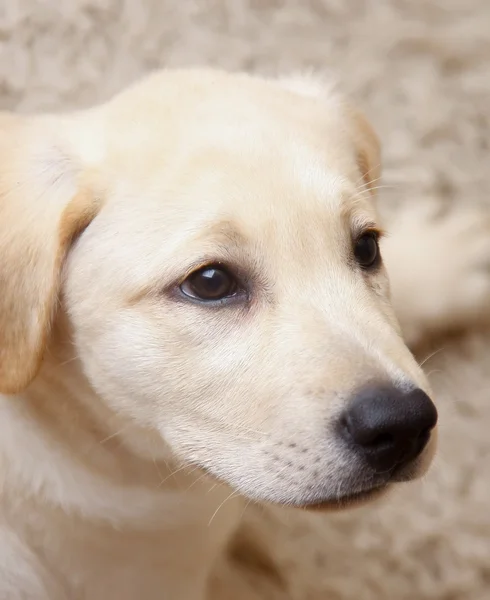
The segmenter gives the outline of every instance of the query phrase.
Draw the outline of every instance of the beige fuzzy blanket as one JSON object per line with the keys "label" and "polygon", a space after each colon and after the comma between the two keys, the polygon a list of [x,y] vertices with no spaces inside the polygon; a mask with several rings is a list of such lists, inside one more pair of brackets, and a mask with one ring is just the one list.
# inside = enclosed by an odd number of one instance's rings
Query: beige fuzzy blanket
{"label": "beige fuzzy blanket", "polygon": [[[0,107],[24,111],[79,107],[103,98],[146,71],[164,65],[193,65],[205,63],[262,72],[286,72],[304,67],[338,71],[345,88],[356,96],[375,124],[384,142],[386,186],[381,196],[386,204],[432,200],[445,203],[486,202],[490,211],[490,0],[0,0]],[[375,506],[338,515],[310,515],[306,513],[248,509],[245,524],[227,560],[219,567],[213,597],[222,600],[429,600],[488,600],[490,596],[490,334],[476,332],[461,340],[445,341],[440,351],[426,365],[438,393],[442,427],[441,451],[435,467],[423,483],[401,488],[394,496]]]}

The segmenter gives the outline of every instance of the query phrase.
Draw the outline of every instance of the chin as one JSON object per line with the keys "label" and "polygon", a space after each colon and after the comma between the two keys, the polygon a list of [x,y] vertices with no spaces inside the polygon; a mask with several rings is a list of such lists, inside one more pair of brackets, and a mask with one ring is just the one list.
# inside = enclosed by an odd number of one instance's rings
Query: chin
{"label": "chin", "polygon": [[399,465],[389,471],[382,473],[374,471],[367,466],[357,464],[349,474],[339,473],[340,478],[333,486],[331,481],[324,486],[319,486],[315,491],[298,488],[293,491],[285,489],[279,484],[276,488],[268,486],[267,490],[261,489],[261,485],[251,488],[229,478],[218,475],[209,468],[199,467],[200,471],[206,473],[207,477],[231,488],[253,503],[294,508],[315,512],[332,512],[357,508],[376,501],[387,495],[393,488],[403,483],[414,481],[423,477],[431,464],[436,445],[432,443],[423,454],[413,461],[407,464]]}
{"label": "chin", "polygon": [[388,492],[402,483],[406,483],[414,481],[423,477],[427,470],[427,459],[400,469],[395,469],[386,481],[365,489],[353,491],[352,493],[346,492],[340,496],[321,498],[317,500],[289,504],[310,511],[323,511],[328,512],[356,508],[378,500],[388,494]]}
{"label": "chin", "polygon": [[315,512],[332,512],[359,507],[377,500],[386,495],[394,486],[390,483],[383,483],[366,489],[349,492],[347,491],[341,495],[326,495],[324,496],[320,493],[308,496],[299,493],[298,497],[283,495],[279,498],[258,493],[251,494],[245,490],[238,490],[245,498],[251,502],[263,505],[305,510]]}
{"label": "chin", "polygon": [[363,491],[334,498],[328,498],[317,502],[298,505],[299,507],[309,511],[319,512],[327,512],[344,510],[348,509],[357,508],[377,500],[386,495],[392,486],[388,484]]}
{"label": "chin", "polygon": [[392,489],[403,483],[414,481],[422,477],[426,471],[425,464],[414,464],[398,470],[394,470],[390,475],[360,489],[359,485],[353,487],[351,492],[346,485],[342,494],[322,494],[321,492],[311,495],[298,494],[298,496],[276,498],[272,497],[260,497],[256,494],[251,495],[245,491],[242,491],[243,495],[255,502],[272,505],[301,509],[314,512],[330,512],[356,508],[376,501],[387,495]]}

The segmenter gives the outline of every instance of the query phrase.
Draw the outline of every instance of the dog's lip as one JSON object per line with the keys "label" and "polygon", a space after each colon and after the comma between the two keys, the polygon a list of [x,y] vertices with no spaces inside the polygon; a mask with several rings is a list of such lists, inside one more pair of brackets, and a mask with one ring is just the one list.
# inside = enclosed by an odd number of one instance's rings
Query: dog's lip
{"label": "dog's lip", "polygon": [[[303,501],[277,500],[272,500],[265,498],[253,498],[245,491],[240,492],[252,502],[259,502],[262,504],[280,506],[291,508],[299,508],[310,511],[337,511],[356,507],[378,498],[386,493],[392,482],[389,480],[358,491],[335,497],[321,498]],[[205,475],[216,482],[230,484],[223,479],[216,475],[208,467],[198,466]]]}
{"label": "dog's lip", "polygon": [[339,510],[353,508],[357,506],[376,499],[384,494],[389,489],[389,483],[381,485],[375,486],[371,488],[337,497],[316,500],[296,505],[300,508],[311,511],[320,511]]}

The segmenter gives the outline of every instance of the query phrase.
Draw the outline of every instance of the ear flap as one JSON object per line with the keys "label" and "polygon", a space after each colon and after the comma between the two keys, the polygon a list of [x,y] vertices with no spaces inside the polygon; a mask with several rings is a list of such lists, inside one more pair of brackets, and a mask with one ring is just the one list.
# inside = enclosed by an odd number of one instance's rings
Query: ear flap
{"label": "ear flap", "polygon": [[59,295],[62,265],[74,237],[86,227],[98,212],[99,202],[88,187],[83,185],[80,166],[54,140],[63,124],[54,119],[22,118],[0,112],[0,392],[11,394],[20,392],[33,380],[40,366],[49,335]]}
{"label": "ear flap", "polygon": [[284,88],[307,97],[329,99],[336,106],[341,106],[341,115],[346,118],[347,126],[356,150],[356,161],[365,187],[374,194],[374,187],[381,174],[381,150],[379,140],[374,130],[364,115],[348,102],[338,90],[334,79],[322,77],[319,73],[308,73],[296,74],[289,77],[279,79],[278,83]]}
{"label": "ear flap", "polygon": [[365,187],[375,196],[375,185],[381,175],[381,148],[378,136],[364,115],[352,106],[347,106],[347,115],[350,125],[351,134],[354,145],[356,149],[356,161]]}

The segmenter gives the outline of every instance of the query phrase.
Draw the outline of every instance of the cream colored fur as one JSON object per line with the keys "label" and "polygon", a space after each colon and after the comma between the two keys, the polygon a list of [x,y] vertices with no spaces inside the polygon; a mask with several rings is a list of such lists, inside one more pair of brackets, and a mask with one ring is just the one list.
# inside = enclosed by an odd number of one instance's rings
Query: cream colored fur
{"label": "cream colored fur", "polygon": [[[349,474],[351,457],[338,449],[326,430],[355,388],[374,379],[415,384],[428,390],[426,379],[403,341],[390,301],[386,270],[364,276],[350,261],[350,229],[379,223],[372,195],[380,165],[378,142],[367,122],[335,89],[297,79],[275,81],[210,71],[170,71],[154,74],[98,108],[65,116],[0,117],[0,415],[0,598],[47,600],[86,598],[202,600],[212,567],[243,512],[243,498],[303,506],[311,488],[320,500],[358,492]],[[427,215],[401,221],[382,244],[394,300],[406,337],[415,344],[429,331],[464,325],[489,304],[490,278],[480,267],[490,248],[489,226],[475,213],[430,224]],[[255,274],[257,291],[248,307],[211,310],[175,298],[174,289],[192,267],[219,259]],[[445,252],[447,269],[433,273],[430,256]],[[426,471],[435,447],[435,438],[418,466],[417,476]],[[470,231],[472,235],[461,252],[453,242]]]}

